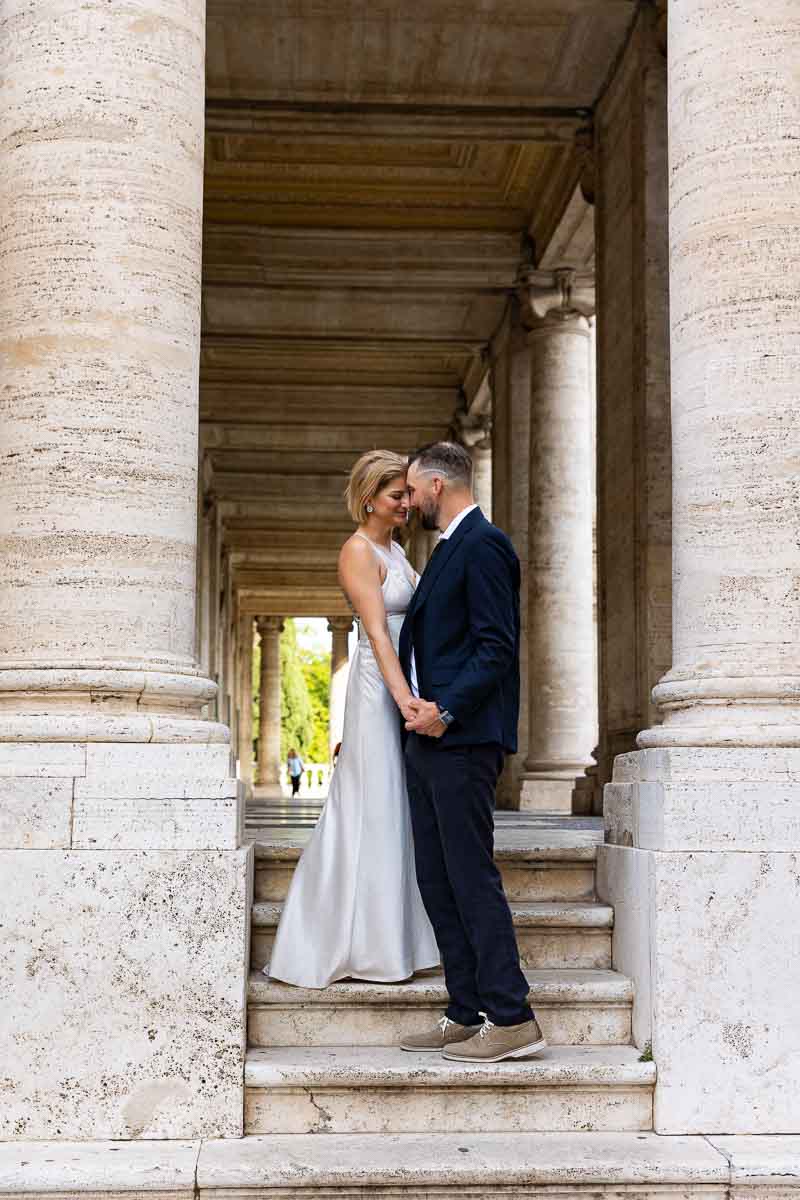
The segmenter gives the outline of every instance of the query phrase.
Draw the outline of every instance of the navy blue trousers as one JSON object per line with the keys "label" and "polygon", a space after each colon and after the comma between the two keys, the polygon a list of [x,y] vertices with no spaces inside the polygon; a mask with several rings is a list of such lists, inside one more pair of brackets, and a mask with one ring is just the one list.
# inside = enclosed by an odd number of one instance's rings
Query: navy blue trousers
{"label": "navy blue trousers", "polygon": [[446,1016],[462,1025],[481,1024],[481,1012],[498,1026],[516,1025],[533,1017],[527,1001],[528,983],[521,969],[511,915],[493,855],[495,789],[505,756],[497,744],[447,748],[428,738],[411,733],[406,742],[405,759],[419,888],[441,953],[450,1001]]}

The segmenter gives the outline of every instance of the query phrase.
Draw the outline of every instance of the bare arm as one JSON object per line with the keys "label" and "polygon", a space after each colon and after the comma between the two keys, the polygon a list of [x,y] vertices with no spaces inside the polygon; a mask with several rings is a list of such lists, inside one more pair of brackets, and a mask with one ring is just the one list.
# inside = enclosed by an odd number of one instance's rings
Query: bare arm
{"label": "bare arm", "polygon": [[353,538],[344,545],[340,553],[338,567],[340,584],[355,610],[368,637],[387,688],[406,719],[413,714],[415,701],[401,667],[389,633],[382,590],[381,569],[376,555],[361,538]]}

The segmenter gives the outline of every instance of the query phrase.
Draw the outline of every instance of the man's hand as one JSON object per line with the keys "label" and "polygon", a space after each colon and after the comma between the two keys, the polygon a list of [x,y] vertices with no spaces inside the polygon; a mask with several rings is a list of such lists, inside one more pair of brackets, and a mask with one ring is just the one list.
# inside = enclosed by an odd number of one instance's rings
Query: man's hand
{"label": "man's hand", "polygon": [[415,732],[424,736],[441,737],[445,731],[446,727],[440,716],[439,709],[435,702],[423,700],[415,700],[416,713],[411,718],[406,720],[406,731]]}

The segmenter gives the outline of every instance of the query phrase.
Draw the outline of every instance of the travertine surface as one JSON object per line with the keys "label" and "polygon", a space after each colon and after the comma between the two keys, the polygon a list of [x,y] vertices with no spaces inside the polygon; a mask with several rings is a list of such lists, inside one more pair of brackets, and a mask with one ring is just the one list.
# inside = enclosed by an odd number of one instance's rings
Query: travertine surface
{"label": "travertine surface", "polygon": [[[591,764],[591,751],[595,743],[594,635],[592,568],[592,452],[589,371],[589,325],[573,292],[558,302],[559,272],[553,272],[553,299],[543,301],[544,319],[534,319],[529,338],[531,358],[531,393],[528,588],[528,743],[520,807],[569,813],[575,777]],[[539,279],[529,287],[535,310],[542,285]]]}
{"label": "travertine surface", "polygon": [[800,101],[800,11],[786,0],[720,5],[713,0],[690,0],[672,7],[670,19],[670,252],[673,452],[674,462],[673,550],[675,574],[673,667],[655,693],[665,713],[665,724],[642,735],[641,745],[800,745],[800,589],[797,582],[797,464],[800,457],[800,393],[797,387],[800,335],[796,314],[800,291],[800,145],[795,134]]}
{"label": "travertine surface", "polygon": [[34,1147],[16,1143],[0,1143],[0,1194],[68,1194],[159,1193],[171,1196],[193,1197],[201,1141],[154,1141],[128,1142],[91,1140],[84,1142],[40,1142]]}
{"label": "travertine surface", "polygon": [[[168,737],[214,693],[193,667],[200,271],[203,149],[204,9],[199,0],[135,0],[121,7],[90,0],[78,10],[67,0],[5,5],[0,16],[0,69],[4,82],[0,202],[4,217],[0,254],[0,349],[5,385],[0,402],[0,573],[4,581],[4,618],[0,632],[0,739],[152,739],[160,716],[166,714]],[[183,737],[210,740],[215,726],[186,720]]]}
{"label": "travertine surface", "polygon": [[800,1133],[800,1036],[796,1000],[800,987],[797,931],[800,926],[800,854],[725,853],[653,853],[653,1054],[658,1067],[654,1128],[660,1132]]}
{"label": "travertine surface", "polygon": [[89,743],[85,745],[34,743],[6,745],[0,759],[0,843],[4,848],[141,849],[236,849],[242,841],[243,806],[239,783],[230,776],[230,750],[226,744],[179,744]]}
{"label": "travertine surface", "polygon": [[653,1064],[638,1062],[638,1052],[630,1047],[552,1047],[534,1058],[497,1064],[454,1063],[437,1055],[411,1055],[395,1047],[318,1048],[249,1051],[246,1070],[246,1129],[252,1133],[360,1133],[423,1132],[442,1120],[444,1113],[450,1127],[464,1131],[635,1130],[651,1128]]}
{"label": "travertine surface", "polygon": [[246,961],[248,929],[248,851],[61,852],[29,850],[1,852],[0,869],[4,883],[4,930],[0,962],[5,1013],[0,1034],[4,1081],[0,1136],[6,1139],[237,1136],[241,1133],[245,1002],[242,964]]}
{"label": "travertine surface", "polygon": [[498,787],[498,802],[501,807],[518,809],[520,805],[520,779],[527,753],[529,688],[528,683],[528,519],[530,455],[530,351],[520,317],[520,306],[516,297],[512,297],[503,325],[493,340],[490,349],[493,430],[492,441],[492,519],[512,539],[521,567],[520,605],[520,708],[518,732],[518,753],[508,759]]}
{"label": "travertine surface", "polygon": [[261,651],[260,690],[260,717],[258,750],[259,784],[278,784],[280,776],[280,716],[281,712],[280,635],[284,626],[283,617],[261,617],[258,622]]}
{"label": "travertine surface", "polygon": [[331,635],[331,663],[329,721],[329,738],[331,758],[336,745],[341,741],[343,731],[345,703],[348,675],[348,638],[354,621],[349,617],[328,617],[327,627]]}
{"label": "travertine surface", "polygon": [[635,748],[637,734],[658,720],[651,690],[671,664],[671,472],[668,255],[667,62],[658,34],[655,8],[642,6],[629,42],[597,110],[595,122],[596,223],[598,312],[597,329],[597,538],[599,634],[599,784],[609,781],[615,756]]}

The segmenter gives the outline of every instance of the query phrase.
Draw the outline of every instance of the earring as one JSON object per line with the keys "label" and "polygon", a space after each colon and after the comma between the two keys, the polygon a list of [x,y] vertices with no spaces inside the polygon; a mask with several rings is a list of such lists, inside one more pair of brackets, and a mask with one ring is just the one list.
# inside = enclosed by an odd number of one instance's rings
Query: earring
{"label": "earring", "polygon": [[366,506],[366,511],[371,514],[374,510],[373,505],[368,503]]}

